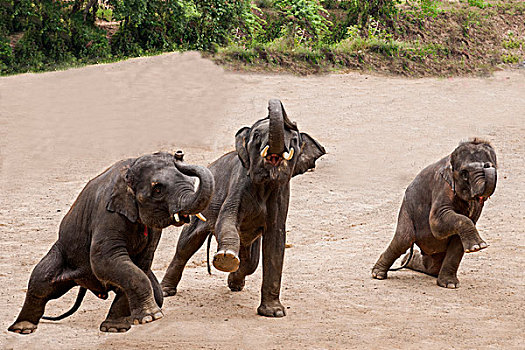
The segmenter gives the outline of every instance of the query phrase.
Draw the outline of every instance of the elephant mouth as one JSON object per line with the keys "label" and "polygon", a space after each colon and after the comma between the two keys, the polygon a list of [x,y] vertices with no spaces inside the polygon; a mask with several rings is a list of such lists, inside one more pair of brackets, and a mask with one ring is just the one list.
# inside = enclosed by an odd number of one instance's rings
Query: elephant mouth
{"label": "elephant mouth", "polygon": [[[172,225],[177,226],[181,226],[185,224],[190,223],[191,219],[191,215],[185,214],[179,211],[172,216],[173,221]],[[200,213],[194,215],[202,221],[206,222],[206,218]]]}
{"label": "elephant mouth", "polygon": [[278,154],[270,154],[265,157],[265,161],[275,167],[279,166],[281,163],[283,159],[283,157]]}

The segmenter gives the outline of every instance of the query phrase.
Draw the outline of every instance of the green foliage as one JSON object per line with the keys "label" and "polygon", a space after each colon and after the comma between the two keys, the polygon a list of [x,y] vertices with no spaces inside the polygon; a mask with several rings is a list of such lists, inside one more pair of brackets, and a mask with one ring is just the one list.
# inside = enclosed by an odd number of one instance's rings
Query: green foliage
{"label": "green foliage", "polygon": [[106,9],[102,7],[97,8],[96,17],[102,20],[109,21],[107,22],[112,21],[113,17],[113,13],[112,9]]}
{"label": "green foliage", "polygon": [[503,41],[502,45],[506,50],[518,49],[524,44],[524,40],[521,40],[514,32],[510,31],[507,34],[507,39]]}
{"label": "green foliage", "polygon": [[368,1],[356,0],[350,0],[347,5],[348,21],[349,24],[354,25],[366,26],[370,20],[391,21],[398,11],[396,7],[398,1],[394,0],[372,0]]}
{"label": "green foliage", "polygon": [[468,0],[468,4],[471,6],[474,6],[483,9],[491,6],[490,4],[483,0]]}
{"label": "green foliage", "polygon": [[177,48],[211,50],[216,45],[226,45],[235,34],[236,30],[243,25],[246,27],[245,36],[253,36],[256,30],[257,22],[252,14],[250,1],[246,0],[231,1],[215,0],[112,0],[114,19],[122,21],[119,30],[113,38],[112,47],[113,53],[128,56],[134,56],[149,52],[172,50]]}
{"label": "green foliage", "polygon": [[521,57],[515,54],[504,54],[506,55],[502,55],[502,62],[508,64],[514,64],[519,62]]}
{"label": "green foliage", "polygon": [[13,27],[13,14],[14,10],[13,1],[0,0],[0,36],[8,33],[12,31]]}
{"label": "green foliage", "polygon": [[0,36],[0,74],[10,73],[10,67],[12,66],[14,58],[11,46],[10,47],[9,42],[7,39]]}
{"label": "green foliage", "polygon": [[281,29],[284,35],[289,36],[292,40],[293,46],[300,44],[304,41],[309,42],[317,41],[328,32],[330,23],[327,18],[329,13],[321,6],[317,0],[274,0],[274,7],[284,19],[284,23]]}

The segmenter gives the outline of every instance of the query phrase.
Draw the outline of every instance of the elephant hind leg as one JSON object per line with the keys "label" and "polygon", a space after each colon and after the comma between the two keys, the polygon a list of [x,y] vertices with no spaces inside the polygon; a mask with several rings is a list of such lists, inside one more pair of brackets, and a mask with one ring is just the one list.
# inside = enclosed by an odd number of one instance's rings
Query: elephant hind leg
{"label": "elephant hind leg", "polygon": [[372,277],[378,279],[386,279],[388,270],[399,257],[408,250],[415,240],[415,231],[413,223],[406,209],[404,201],[400,210],[396,231],[394,236],[391,242],[385,251],[381,255],[372,270]]}
{"label": "elephant hind leg", "polygon": [[[437,277],[441,268],[443,261],[445,257],[445,253],[440,253],[429,255],[424,254],[415,251],[412,257],[406,266],[407,268],[415,271],[424,273],[434,277]],[[404,264],[407,258],[406,256],[401,264]]]}
{"label": "elephant hind leg", "polygon": [[184,268],[189,260],[204,243],[210,232],[205,223],[197,220],[189,226],[183,229],[179,238],[175,255],[170,264],[165,274],[161,283],[162,290],[164,297],[176,295],[178,283],[180,282]]}
{"label": "elephant hind leg", "polygon": [[58,271],[62,271],[63,259],[61,253],[57,247],[53,246],[46,256],[36,265],[31,275],[23,307],[19,315],[16,320],[7,330],[22,334],[29,334],[35,331],[40,320],[44,313],[45,307],[48,301],[54,299],[59,298],[76,285],[74,281],[69,280],[65,281],[53,281]]}
{"label": "elephant hind leg", "polygon": [[257,268],[259,263],[260,255],[261,237],[260,237],[255,241],[248,247],[241,247],[240,252],[240,265],[238,270],[229,274],[228,279],[228,285],[231,291],[240,291],[244,288],[245,282],[245,277],[254,273]]}

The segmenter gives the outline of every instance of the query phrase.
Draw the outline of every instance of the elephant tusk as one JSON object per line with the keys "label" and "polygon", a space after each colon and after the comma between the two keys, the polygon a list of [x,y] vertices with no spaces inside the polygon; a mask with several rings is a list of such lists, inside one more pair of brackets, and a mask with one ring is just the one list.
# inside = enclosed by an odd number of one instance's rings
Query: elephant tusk
{"label": "elephant tusk", "polygon": [[288,161],[292,159],[294,154],[294,148],[291,148],[290,152],[288,153],[289,152],[284,152],[283,154],[283,158]]}
{"label": "elephant tusk", "polygon": [[195,216],[204,222],[205,222],[208,220],[200,213],[196,214]]}
{"label": "elephant tusk", "polygon": [[178,213],[175,213],[173,217],[174,217],[174,218],[177,223],[181,221],[180,220]]}
{"label": "elephant tusk", "polygon": [[269,145],[266,145],[266,146],[261,153],[260,152],[261,157],[265,158],[267,154],[269,147]]}

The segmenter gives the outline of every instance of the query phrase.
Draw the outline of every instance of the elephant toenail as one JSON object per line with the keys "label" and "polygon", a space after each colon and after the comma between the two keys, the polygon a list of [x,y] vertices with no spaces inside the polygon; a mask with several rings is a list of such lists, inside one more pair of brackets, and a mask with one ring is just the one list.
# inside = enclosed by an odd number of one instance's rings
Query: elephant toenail
{"label": "elephant toenail", "polygon": [[153,317],[151,315],[147,315],[149,316],[145,316],[142,320],[142,323],[148,323],[152,321],[153,321]]}

